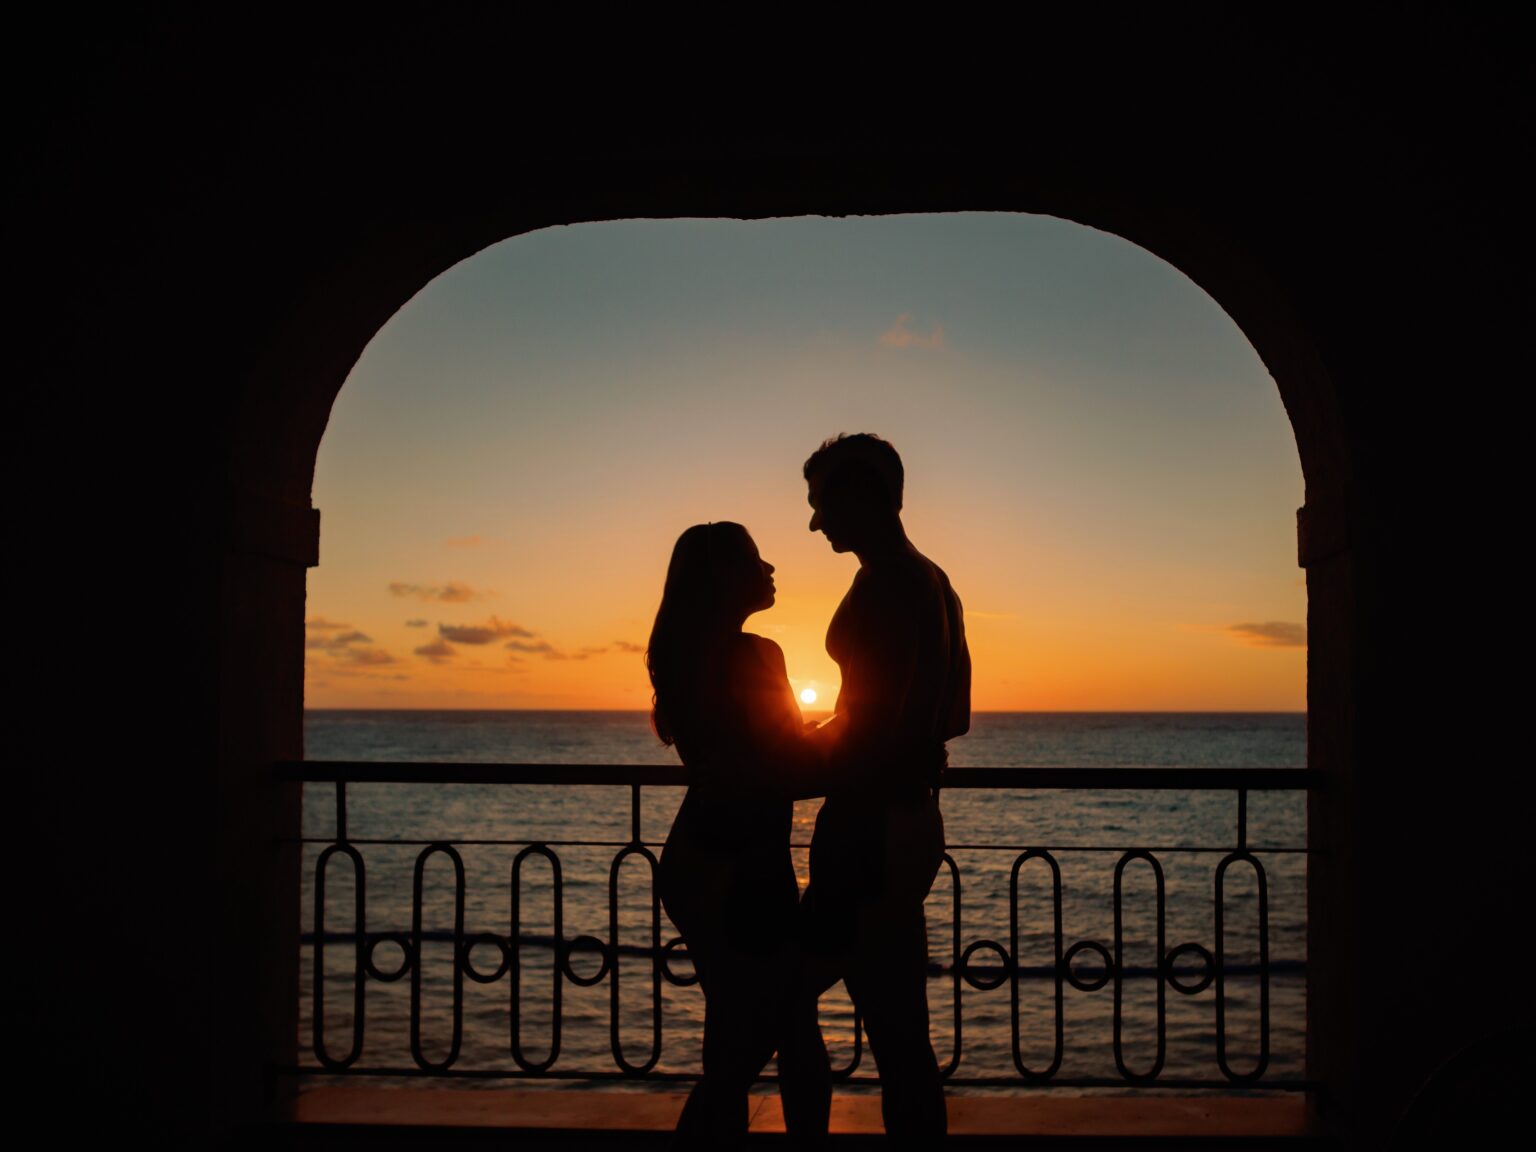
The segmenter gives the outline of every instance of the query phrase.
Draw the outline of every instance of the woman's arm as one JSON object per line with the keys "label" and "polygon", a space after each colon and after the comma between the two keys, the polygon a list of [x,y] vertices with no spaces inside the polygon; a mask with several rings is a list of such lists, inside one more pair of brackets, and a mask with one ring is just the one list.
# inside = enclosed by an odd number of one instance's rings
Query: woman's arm
{"label": "woman's arm", "polygon": [[782,651],[775,642],[752,634],[743,634],[743,642],[734,648],[730,664],[731,694],[741,719],[740,740],[733,740],[738,788],[783,799],[809,799],[828,793],[829,736],[806,728],[790,685]]}

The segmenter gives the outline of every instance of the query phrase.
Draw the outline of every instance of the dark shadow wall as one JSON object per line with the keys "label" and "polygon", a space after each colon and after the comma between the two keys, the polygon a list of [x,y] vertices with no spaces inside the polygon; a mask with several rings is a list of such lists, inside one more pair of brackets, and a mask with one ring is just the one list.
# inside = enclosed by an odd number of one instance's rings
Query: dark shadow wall
{"label": "dark shadow wall", "polygon": [[244,1125],[281,1091],[268,1070],[293,1051],[296,918],[294,856],[273,841],[294,824],[294,798],[271,785],[269,764],[301,754],[304,571],[317,557],[320,519],[308,502],[315,454],[335,393],[370,335],[431,276],[490,242],[548,224],[629,216],[843,214],[949,210],[1046,211],[1124,235],[1184,269],[1234,316],[1273,373],[1294,425],[1308,487],[1298,547],[1309,585],[1309,757],[1330,779],[1313,801],[1311,1062],[1319,1121],[1366,1144],[1381,1142],[1427,1075],[1465,1045],[1532,1019],[1508,943],[1528,898],[1521,706],[1507,662],[1523,655],[1523,426],[1529,269],[1525,67],[1503,22],[1396,17],[1390,27],[1277,28],[1268,20],[1041,32],[1023,64],[925,46],[969,76],[963,89],[896,61],[884,76],[834,57],[798,60],[798,73],[727,59],[734,78],[633,50],[618,57],[498,18],[455,15],[377,29],[321,19],[283,28],[175,18],[22,28],[23,67],[10,77],[12,307],[21,549],[25,712],[28,968],[10,987],[35,1061],[35,1094],[77,1118],[199,1142]]}

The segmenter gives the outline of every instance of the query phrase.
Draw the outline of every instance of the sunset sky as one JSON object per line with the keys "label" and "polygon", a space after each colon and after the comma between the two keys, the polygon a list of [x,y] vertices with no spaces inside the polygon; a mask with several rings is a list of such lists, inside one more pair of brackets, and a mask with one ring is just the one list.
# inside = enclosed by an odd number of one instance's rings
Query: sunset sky
{"label": "sunset sky", "polygon": [[904,519],[913,542],[947,571],[965,606],[978,710],[1305,710],[1305,590],[1296,562],[1295,515],[1304,491],[1292,432],[1274,383],[1234,323],[1182,273],[1122,239],[1052,218],[1004,213],[840,219],[628,221],[557,228],[509,239],[454,267],[422,289],[375,337],[341,391],[319,454],[313,498],[321,513],[321,564],[308,575],[306,706],[314,708],[645,708],[651,696],[641,659],[673,541],[690,523],[739,520],[777,569],[778,605],[747,624],[782,644],[794,686],[835,697],[838,669],[823,650],[824,629],[858,564],[810,533],[801,463],[827,435],[870,430],[894,442],[907,467]]}

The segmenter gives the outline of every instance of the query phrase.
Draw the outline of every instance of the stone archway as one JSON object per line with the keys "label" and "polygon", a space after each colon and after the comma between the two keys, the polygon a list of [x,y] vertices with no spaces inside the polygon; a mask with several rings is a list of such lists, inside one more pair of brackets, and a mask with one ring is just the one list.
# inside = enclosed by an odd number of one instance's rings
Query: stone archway
{"label": "stone archway", "polygon": [[[1348,1017],[1337,1005],[1350,995],[1352,960],[1347,953],[1348,889],[1332,879],[1348,873],[1348,801],[1353,742],[1354,596],[1350,548],[1351,464],[1334,388],[1296,300],[1269,276],[1259,260],[1186,210],[1127,192],[1111,196],[1088,180],[1029,181],[1008,175],[893,172],[877,166],[794,163],[732,179],[715,170],[635,176],[599,195],[563,184],[519,196],[514,204],[490,202],[419,206],[355,237],[344,258],[331,264],[292,305],[246,381],[231,462],[234,543],[231,549],[223,630],[226,673],[233,678],[225,702],[225,771],[259,789],[271,761],[298,757],[302,741],[303,611],[304,571],[318,556],[318,514],[308,502],[314,463],[333,400],[368,341],[399,307],[434,276],[489,244],[544,226],[638,216],[761,216],[981,209],[1055,215],[1120,235],[1182,269],[1226,310],[1253,344],[1277,383],[1295,432],[1306,483],[1306,506],[1299,511],[1298,557],[1308,571],[1308,753],[1310,765],[1338,782],[1308,805],[1312,844],[1325,849],[1309,883],[1309,1074],[1348,1096]],[[294,1032],[292,970],[297,947],[294,911],[282,906],[283,891],[298,892],[290,860],[282,865],[270,923],[277,926],[261,977],[268,983],[268,1026],[262,1048],[280,1062]],[[250,828],[253,836],[271,836],[272,829]]]}
{"label": "stone archway", "polygon": [[[24,474],[23,524],[77,605],[98,605],[104,582],[151,635],[130,646],[110,692],[91,693],[84,748],[35,756],[25,811],[48,882],[23,886],[49,936],[43,995],[20,989],[39,1093],[73,1124],[134,1125],[207,1144],[260,1117],[272,1094],[271,1067],[292,1052],[295,875],[272,838],[292,823],[271,768],[301,751],[303,575],[318,542],[309,478],[331,400],[369,336],[429,277],[494,240],[551,224],[625,216],[728,216],[995,210],[1052,214],[1117,233],[1183,269],[1230,313],[1274,374],[1293,423],[1308,490],[1301,532],[1309,595],[1309,757],[1329,782],[1311,807],[1311,1062],[1335,1131],[1381,1141],[1420,1083],[1458,1050],[1533,1013],[1502,972],[1477,971],[1478,947],[1528,896],[1526,784],[1508,769],[1521,749],[1522,681],[1500,673],[1525,571],[1505,558],[1524,511],[1510,385],[1529,376],[1525,63],[1513,16],[1444,13],[1314,27],[1265,14],[1032,23],[987,60],[982,38],[874,28],[851,50],[811,36],[754,72],[745,44],[670,60],[634,36],[607,60],[603,29],[552,39],[520,9],[383,19],[316,10],[302,23],[206,11],[26,25],[15,112],[17,345],[41,370],[15,389],[27,438],[64,446]],[[96,688],[50,608],[23,648],[29,687]],[[84,1110],[74,1070],[85,1054],[98,1069]],[[125,771],[125,753],[147,753],[150,770]],[[195,908],[201,932],[177,932]]]}

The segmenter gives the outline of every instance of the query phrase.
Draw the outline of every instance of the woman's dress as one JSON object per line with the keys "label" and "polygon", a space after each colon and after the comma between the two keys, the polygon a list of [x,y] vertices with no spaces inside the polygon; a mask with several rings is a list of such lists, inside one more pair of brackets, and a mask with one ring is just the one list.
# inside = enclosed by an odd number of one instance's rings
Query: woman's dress
{"label": "woman's dress", "polygon": [[[814,741],[807,738],[777,644],[746,632],[734,638],[711,718],[678,735],[677,746],[689,773],[689,787],[666,842],[660,862],[659,888],[663,905],[682,937],[705,992],[704,1077],[692,1094],[679,1125],[679,1135],[745,1131],[748,1089],[776,1049],[780,1051],[781,1084],[816,1081],[826,1058],[814,1017],[814,1002],[798,986],[798,884],[789,848],[795,797],[819,794],[821,758]],[[809,1070],[797,1073],[784,1063],[791,1053]]]}
{"label": "woman's dress", "polygon": [[803,724],[776,644],[748,632],[735,637],[727,662],[729,682],[720,692],[719,710],[700,731],[679,736],[678,749],[689,772],[689,788],[669,834],[660,863],[661,902],[688,944],[690,953],[720,943],[745,956],[772,955],[793,939],[798,903],[798,886],[789,847],[795,795],[815,794],[818,751],[803,733]]}

